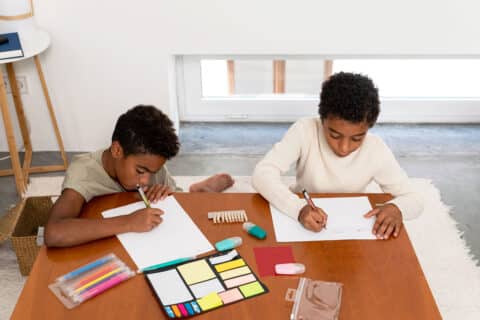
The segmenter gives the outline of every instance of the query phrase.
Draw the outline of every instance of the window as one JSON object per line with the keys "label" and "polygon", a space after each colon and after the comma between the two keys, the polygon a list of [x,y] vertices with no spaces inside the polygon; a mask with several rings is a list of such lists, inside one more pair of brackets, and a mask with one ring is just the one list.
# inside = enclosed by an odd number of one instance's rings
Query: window
{"label": "window", "polygon": [[180,120],[192,121],[294,121],[301,117],[318,115],[317,108],[321,83],[333,72],[345,71],[365,74],[372,78],[379,89],[382,102],[382,110],[379,121],[400,122],[480,122],[480,80],[477,75],[480,74],[480,59],[338,59],[332,61],[314,57],[234,57],[183,56],[179,59],[178,72],[182,74],[180,86]]}

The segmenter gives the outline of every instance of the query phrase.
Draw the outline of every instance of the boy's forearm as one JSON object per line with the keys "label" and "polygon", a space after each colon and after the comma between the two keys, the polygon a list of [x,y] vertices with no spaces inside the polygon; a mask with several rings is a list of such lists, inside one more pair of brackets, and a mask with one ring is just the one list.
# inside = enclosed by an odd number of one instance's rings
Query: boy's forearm
{"label": "boy's forearm", "polygon": [[45,244],[50,247],[63,247],[72,246],[103,238],[130,231],[129,224],[129,216],[122,216],[118,217],[103,219],[92,219],[70,218],[54,220],[49,222],[46,227],[45,234]]}

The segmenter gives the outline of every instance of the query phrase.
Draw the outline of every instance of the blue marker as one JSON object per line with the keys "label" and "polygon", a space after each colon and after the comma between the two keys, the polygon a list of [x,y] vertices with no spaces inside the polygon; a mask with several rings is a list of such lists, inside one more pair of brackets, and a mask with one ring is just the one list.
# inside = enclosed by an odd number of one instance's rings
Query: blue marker
{"label": "blue marker", "polygon": [[223,240],[216,243],[215,246],[218,251],[225,251],[230,250],[242,244],[242,238],[240,237],[232,237]]}
{"label": "blue marker", "polygon": [[61,277],[57,278],[56,282],[57,281],[64,281],[72,279],[76,277],[81,274],[91,270],[97,267],[106,263],[114,258],[114,254],[110,254],[106,256],[86,265],[74,270],[67,274]]}

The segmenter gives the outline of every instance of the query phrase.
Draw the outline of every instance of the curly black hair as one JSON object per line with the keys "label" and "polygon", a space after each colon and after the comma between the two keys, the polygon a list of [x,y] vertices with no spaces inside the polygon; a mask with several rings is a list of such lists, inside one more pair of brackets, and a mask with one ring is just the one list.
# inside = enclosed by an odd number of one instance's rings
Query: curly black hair
{"label": "curly black hair", "polygon": [[173,157],[178,153],[180,145],[172,122],[164,113],[153,106],[149,105],[138,105],[128,110],[118,118],[112,137],[112,141],[118,141],[122,147],[125,157],[132,154],[150,154],[159,155],[168,160]]}
{"label": "curly black hair", "polygon": [[359,123],[365,121],[371,127],[376,123],[380,110],[380,104],[378,91],[371,79],[366,76],[360,74],[340,72],[333,75],[323,83],[320,95],[319,114],[322,120],[326,119],[330,116],[337,117],[353,123]]}

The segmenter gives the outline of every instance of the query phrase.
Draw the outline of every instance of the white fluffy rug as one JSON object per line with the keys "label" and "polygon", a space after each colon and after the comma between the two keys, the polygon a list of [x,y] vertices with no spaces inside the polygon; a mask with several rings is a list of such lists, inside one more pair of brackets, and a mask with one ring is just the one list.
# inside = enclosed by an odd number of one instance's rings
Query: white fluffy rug
{"label": "white fluffy rug", "polygon": [[[428,181],[424,179],[414,179],[415,184],[425,195],[426,206],[422,215],[417,219],[406,222],[406,227],[425,275],[444,319],[470,319],[474,320],[480,319],[480,269],[476,265],[462,239],[454,221],[449,214],[449,208],[442,203],[437,189]],[[25,280],[21,277],[17,267],[15,256],[8,244],[0,244],[0,279],[2,279],[0,289],[0,319],[8,319]],[[59,195],[62,177],[44,177],[40,178],[32,178],[31,183],[27,192],[27,196],[49,195]],[[254,192],[250,184],[250,177],[235,177],[236,184],[225,192]],[[205,177],[191,176],[176,177],[177,184],[187,191],[189,185],[200,180]],[[294,177],[285,177],[284,182],[289,185],[294,181]],[[379,192],[378,187],[372,185],[366,192]]]}

